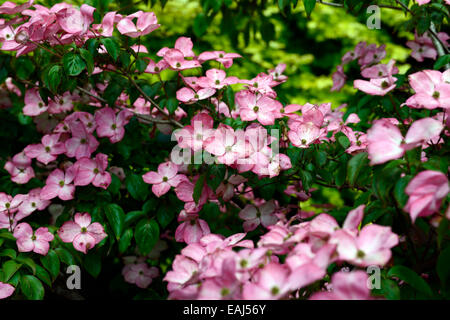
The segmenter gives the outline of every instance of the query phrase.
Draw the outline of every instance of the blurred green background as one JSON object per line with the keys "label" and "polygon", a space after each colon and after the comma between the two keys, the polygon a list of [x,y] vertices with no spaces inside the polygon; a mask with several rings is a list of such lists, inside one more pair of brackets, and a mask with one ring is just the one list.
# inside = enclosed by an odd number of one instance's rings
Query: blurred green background
{"label": "blurred green background", "polygon": [[[381,30],[371,30],[366,26],[367,14],[355,16],[343,9],[318,4],[308,19],[301,0],[296,7],[288,4],[282,11],[278,5],[284,1],[270,0],[123,0],[116,1],[110,0],[70,0],[66,2],[78,5],[86,3],[97,8],[96,20],[100,19],[104,12],[115,10],[122,14],[129,14],[139,10],[155,12],[161,27],[141,40],[154,55],[163,46],[172,47],[178,36],[190,36],[194,42],[194,51],[198,54],[206,50],[221,50],[240,53],[244,58],[236,61],[228,73],[241,78],[252,78],[258,74],[281,63],[287,64],[285,74],[290,77],[288,81],[277,88],[281,102],[289,103],[319,103],[332,102],[334,108],[348,101],[355,91],[351,85],[346,85],[341,92],[329,92],[332,85],[332,75],[345,52],[352,49],[360,41],[379,44],[388,44],[385,62],[392,58],[398,60],[401,72],[409,68],[411,61],[407,61],[410,51],[405,45],[406,41],[413,38],[413,34],[400,31],[394,28],[406,20],[402,12],[383,8],[381,12]],[[34,2],[49,6],[61,1],[47,0],[38,0]],[[22,4],[26,0],[19,0]]]}

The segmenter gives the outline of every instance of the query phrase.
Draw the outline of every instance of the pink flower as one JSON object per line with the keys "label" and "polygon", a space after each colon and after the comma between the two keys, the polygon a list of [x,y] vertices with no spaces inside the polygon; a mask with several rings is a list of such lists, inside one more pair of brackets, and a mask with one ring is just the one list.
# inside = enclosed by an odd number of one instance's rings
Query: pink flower
{"label": "pink flower", "polygon": [[200,89],[196,92],[193,90],[187,87],[183,87],[177,91],[176,96],[178,100],[186,104],[191,104],[197,102],[197,101],[206,99],[210,97],[215,94],[216,90],[212,88],[206,88]]}
{"label": "pink flower", "polygon": [[428,3],[432,0],[417,0],[417,2],[419,5],[423,5]]}
{"label": "pink flower", "polygon": [[96,9],[84,3],[79,10],[75,8],[71,7],[62,9],[58,11],[57,16],[58,22],[61,28],[66,32],[71,35],[82,35],[86,33],[90,25],[94,20],[93,13]]}
{"label": "pink flower", "polygon": [[297,122],[291,126],[291,130],[288,132],[288,136],[291,143],[295,146],[301,148],[308,148],[310,144],[314,142],[319,139],[323,132],[324,131],[312,123],[299,123]]}
{"label": "pink flower", "polygon": [[310,300],[371,300],[370,290],[368,286],[368,276],[366,272],[359,270],[358,271],[348,272],[339,272],[335,273],[332,277],[332,292],[320,292],[316,293],[311,296]]}
{"label": "pink flower", "polygon": [[72,136],[73,137],[65,141],[66,153],[67,157],[76,157],[77,160],[83,157],[90,157],[91,153],[95,151],[99,145],[99,143],[92,134],[87,131],[85,125],[80,122],[71,122],[70,127]]}
{"label": "pink flower", "polygon": [[97,244],[103,240],[107,235],[104,231],[103,226],[97,222],[91,223],[91,216],[87,213],[76,213],[73,221],[68,221],[64,223],[58,231],[58,234],[62,241],[67,243],[72,242],[75,249],[86,254],[88,250],[92,248]]}
{"label": "pink flower", "polygon": [[108,156],[99,152],[94,159],[86,158],[82,158],[75,163],[74,166],[76,171],[76,175],[74,181],[74,186],[84,186],[90,183],[97,187],[100,187],[104,189],[107,189],[111,182],[111,177],[110,173],[105,171],[108,165]]}
{"label": "pink flower", "polygon": [[450,70],[445,71],[444,73],[434,70],[425,70],[409,75],[409,83],[415,92],[416,93],[405,102],[406,105],[413,108],[424,108],[428,109],[443,108],[450,108]]}
{"label": "pink flower", "polygon": [[413,222],[415,221],[417,217],[425,217],[431,215],[439,210],[443,199],[447,196],[450,191],[448,180],[445,174],[441,172],[428,170],[419,173],[410,181],[404,192],[410,196],[404,210],[409,213]]}
{"label": "pink flower", "polygon": [[402,135],[398,127],[385,119],[375,121],[372,127],[367,131],[368,153],[371,165],[380,164],[390,160],[397,159],[404,155],[404,150],[401,146],[403,139]]}
{"label": "pink flower", "polygon": [[239,159],[245,158],[250,150],[250,146],[246,140],[245,142],[245,133],[241,130],[235,131],[230,127],[226,125],[220,124],[215,133],[213,137],[211,137],[205,142],[206,146],[205,150],[218,157],[217,160],[224,164],[228,165],[232,165]]}
{"label": "pink flower", "polygon": [[284,72],[286,68],[286,64],[282,63],[280,63],[273,69],[268,70],[269,74],[270,75],[272,76],[274,81],[279,82],[280,84],[286,81],[288,77],[285,75],[283,75],[283,71]]}
{"label": "pink flower", "polygon": [[392,78],[392,75],[396,74],[399,72],[398,68],[394,66],[394,65],[396,61],[394,60],[390,60],[388,64],[378,64],[371,67],[366,68],[362,70],[361,75],[366,78],[377,79],[384,78],[389,77],[387,78]]}
{"label": "pink flower", "polygon": [[20,5],[13,2],[7,1],[3,3],[0,7],[0,14],[12,15],[13,14],[19,13],[30,7],[33,4],[34,0],[29,0],[29,1],[25,3]]}
{"label": "pink flower", "polygon": [[305,264],[292,271],[287,266],[272,262],[271,262],[257,273],[255,283],[250,282],[244,283],[243,294],[243,298],[247,300],[267,300],[280,299],[286,296],[289,292],[306,286],[322,278],[325,274],[325,272],[313,264]]}
{"label": "pink flower", "polygon": [[163,70],[168,68],[169,66],[167,62],[163,59],[156,63],[152,59],[145,57],[144,59],[148,60],[149,62],[145,71],[144,70],[145,73],[158,74]]}
{"label": "pink flower", "polygon": [[17,154],[13,157],[11,161],[7,161],[4,166],[4,168],[11,176],[12,181],[18,184],[24,184],[26,183],[35,176],[34,170],[31,166],[31,159],[26,156],[24,152],[22,152]]}
{"label": "pink flower", "polygon": [[386,78],[370,79],[370,81],[362,80],[354,80],[354,87],[370,95],[374,95],[383,96],[385,95],[396,87],[395,83],[397,79],[394,77],[384,77]]}
{"label": "pink flower", "polygon": [[241,58],[242,56],[236,53],[226,53],[223,51],[207,51],[202,53],[198,56],[198,60],[202,63],[208,60],[215,60],[223,64],[225,68],[227,68],[231,67],[233,63],[233,59],[237,58]]}
{"label": "pink flower", "polygon": [[32,116],[36,116],[41,114],[48,110],[48,103],[45,103],[41,98],[39,92],[37,88],[31,88],[26,91],[24,100],[25,104],[23,111],[24,115]]}
{"label": "pink flower", "polygon": [[159,197],[165,194],[169,191],[171,187],[176,187],[183,181],[187,180],[186,175],[177,174],[178,170],[178,166],[172,162],[168,161],[169,162],[161,163],[158,167],[158,171],[156,172],[152,171],[148,172],[142,176],[144,182],[148,183],[153,185],[152,188],[153,193],[158,197]]}
{"label": "pink flower", "polygon": [[263,125],[273,125],[276,118],[281,118],[280,110],[282,109],[282,104],[266,95],[260,95],[253,93],[249,91],[241,91],[236,94],[236,104],[239,106],[241,119],[245,121],[250,121],[257,120]]}
{"label": "pink flower", "polygon": [[36,210],[43,211],[52,201],[41,199],[40,196],[41,188],[36,188],[31,190],[24,198],[22,202],[18,207],[19,211],[16,215],[15,218],[17,221],[20,220],[34,212]]}
{"label": "pink flower", "polygon": [[19,223],[14,229],[13,235],[17,240],[17,244],[19,252],[34,252],[43,255],[47,255],[49,248],[49,242],[53,240],[54,236],[49,232],[47,227],[40,227],[34,232],[29,224],[25,223]]}
{"label": "pink flower", "polygon": [[75,174],[75,168],[72,166],[64,172],[60,169],[56,169],[50,173],[46,181],[46,185],[42,189],[40,193],[41,199],[45,200],[49,200],[58,197],[62,200],[66,201],[74,198],[75,188],[74,184],[69,184],[74,180]]}
{"label": "pink flower", "polygon": [[254,230],[260,224],[266,227],[273,225],[277,222],[277,218],[274,214],[276,207],[274,200],[271,200],[257,207],[253,205],[249,204],[244,207],[239,213],[239,217],[245,221],[243,225],[245,233]]}
{"label": "pink flower", "polygon": [[332,77],[333,81],[333,86],[331,89],[331,91],[340,91],[345,84],[347,77],[344,72],[343,69],[342,65],[338,65],[337,67],[337,71],[333,73]]}
{"label": "pink flower", "polygon": [[133,284],[135,284],[140,288],[146,289],[151,283],[153,279],[159,275],[159,270],[155,267],[150,267],[145,263],[138,263],[136,264],[128,264],[123,268],[122,273],[126,282]]}
{"label": "pink flower", "polygon": [[[174,46],[174,50],[175,49],[179,50],[182,53],[184,57],[195,57],[195,53],[192,51],[193,47],[193,44],[191,38],[187,37],[179,37],[176,41]],[[164,47],[157,52],[157,56],[163,57],[169,48],[168,47]]]}
{"label": "pink flower", "polygon": [[209,114],[205,112],[201,112],[192,117],[190,126],[188,125],[181,129],[174,132],[177,141],[180,148],[190,148],[195,152],[202,149],[206,146],[206,142],[213,136],[215,132],[213,128],[214,122],[213,118]]}
{"label": "pink flower", "polygon": [[391,257],[391,248],[397,245],[399,240],[397,235],[392,232],[390,227],[371,224],[363,227],[358,235],[343,229],[335,231],[331,237],[329,243],[338,245],[336,249],[339,256],[339,260],[343,260],[358,266],[366,267],[372,265],[378,265],[382,266],[386,264]]}
{"label": "pink flower", "polygon": [[171,69],[178,71],[195,68],[197,67],[201,67],[200,63],[196,60],[185,60],[185,56],[184,55],[180,50],[176,49],[169,49],[167,50],[166,50],[163,57]]}
{"label": "pink flower", "polygon": [[14,293],[15,289],[12,285],[6,283],[0,282],[0,299],[4,299],[10,296]]}
{"label": "pink flower", "polygon": [[184,242],[188,244],[195,243],[199,242],[202,237],[210,233],[210,229],[206,221],[198,218],[198,213],[188,213],[184,210],[182,210],[179,216],[178,221],[185,221],[178,226],[175,232],[175,238],[177,242]]}
{"label": "pink flower", "polygon": [[[160,24],[157,23],[157,18],[153,12],[147,12],[139,11],[121,19],[117,24],[117,28],[120,33],[128,36],[134,38],[148,34],[160,27]],[[137,18],[136,25],[132,20]]]}
{"label": "pink flower", "polygon": [[51,134],[43,136],[40,144],[33,144],[26,147],[24,151],[27,156],[31,158],[35,158],[46,165],[50,162],[56,160],[58,155],[66,152],[65,143],[59,142],[60,134]]}
{"label": "pink flower", "polygon": [[204,77],[200,77],[197,82],[198,82],[198,85],[204,88],[211,88],[220,89],[227,85],[235,84],[238,83],[239,79],[235,77],[226,77],[226,72],[223,70],[213,69],[209,69],[211,70],[206,71],[206,76]]}
{"label": "pink flower", "polygon": [[437,56],[437,52],[435,48],[431,39],[424,34],[421,38],[415,33],[415,41],[407,41],[406,46],[412,49],[411,56],[419,62],[423,62],[425,58],[429,58],[435,60]]}
{"label": "pink flower", "polygon": [[122,17],[121,15],[116,13],[117,12],[109,12],[104,15],[104,16],[101,24],[96,24],[92,25],[92,29],[96,32],[92,35],[94,36],[97,34],[106,37],[111,37],[113,33],[114,27],[114,23],[119,22]]}
{"label": "pink flower", "polygon": [[116,115],[113,109],[106,107],[95,112],[95,120],[97,124],[96,130],[98,137],[108,137],[111,143],[115,143],[121,141],[125,133],[125,129],[124,127],[129,121],[132,115],[130,111],[126,110],[122,110]]}

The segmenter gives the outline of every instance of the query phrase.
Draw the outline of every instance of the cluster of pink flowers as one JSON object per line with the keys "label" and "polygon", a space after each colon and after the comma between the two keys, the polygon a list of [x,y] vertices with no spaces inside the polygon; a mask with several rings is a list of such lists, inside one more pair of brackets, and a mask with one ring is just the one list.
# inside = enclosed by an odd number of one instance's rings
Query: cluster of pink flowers
{"label": "cluster of pink flowers", "polygon": [[[176,257],[171,269],[163,279],[168,282],[169,298],[174,299],[280,299],[306,295],[307,291],[300,290],[324,278],[328,265],[334,262],[347,262],[359,267],[374,265],[384,266],[391,259],[391,248],[398,244],[398,236],[387,227],[371,224],[358,229],[363,216],[364,207],[363,205],[349,212],[342,229],[333,217],[327,214],[320,214],[310,221],[304,221],[293,225],[295,218],[289,221],[281,220],[274,225],[268,227],[269,231],[260,238],[256,247],[252,241],[243,240],[246,234],[236,234],[227,238],[214,234],[205,235],[196,242],[188,245]],[[370,291],[367,286],[367,276],[362,276],[363,271],[356,271],[346,275],[337,272],[332,281],[334,289],[332,293],[317,293],[310,298],[317,299],[324,298],[329,294],[351,296],[352,292],[348,291],[353,281],[346,281],[350,276],[365,280],[354,285],[361,288],[361,294],[355,298],[370,299]],[[287,255],[282,263],[281,255]]]}
{"label": "cluster of pink flowers", "polygon": [[385,45],[380,46],[378,47],[374,44],[367,45],[367,42],[360,42],[354,49],[346,53],[342,58],[341,64],[337,66],[337,70],[332,76],[333,80],[333,84],[332,91],[339,91],[344,85],[347,78],[344,72],[344,66],[350,62],[356,60],[361,68],[364,69],[372,65],[379,63],[386,56]]}

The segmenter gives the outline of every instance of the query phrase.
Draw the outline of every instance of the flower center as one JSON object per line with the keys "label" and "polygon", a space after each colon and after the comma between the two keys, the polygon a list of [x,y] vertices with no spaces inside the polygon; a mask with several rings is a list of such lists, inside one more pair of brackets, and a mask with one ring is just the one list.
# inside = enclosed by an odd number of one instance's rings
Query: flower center
{"label": "flower center", "polygon": [[45,150],[48,154],[49,153],[51,149],[48,145],[47,147],[46,145]]}
{"label": "flower center", "polygon": [[280,292],[280,290],[277,286],[273,286],[275,287],[272,287],[271,292],[271,294],[275,296],[276,295]]}
{"label": "flower center", "polygon": [[88,141],[84,138],[83,137],[80,141],[81,144],[86,144],[87,142]]}
{"label": "flower center", "polygon": [[157,72],[160,70],[159,67],[155,66],[154,71]]}
{"label": "flower center", "polygon": [[224,297],[230,294],[230,290],[227,288],[222,288],[221,292],[221,296]]}
{"label": "flower center", "polygon": [[301,142],[304,146],[307,142],[306,139],[302,139]]}
{"label": "flower center", "polygon": [[220,84],[220,80],[215,80],[215,84],[218,85]]}
{"label": "flower center", "polygon": [[390,86],[389,85],[386,81],[385,81],[384,80],[381,84],[381,86],[384,90],[385,89]]}
{"label": "flower center", "polygon": [[177,69],[178,68],[182,67],[181,66],[181,65],[178,61],[176,64]]}
{"label": "flower center", "polygon": [[10,203],[6,203],[5,206],[6,208],[10,208]]}
{"label": "flower center", "polygon": [[194,97],[195,99],[199,99],[199,95],[197,94],[195,94]]}
{"label": "flower center", "polygon": [[357,257],[360,258],[364,258],[365,254],[362,250],[358,250],[357,253]]}
{"label": "flower center", "polygon": [[112,124],[111,127],[114,131],[117,127],[116,124]]}
{"label": "flower center", "polygon": [[34,235],[32,235],[31,240],[34,241],[36,240],[36,236]]}
{"label": "flower center", "polygon": [[254,112],[258,112],[259,108],[260,107],[256,106],[253,108]]}
{"label": "flower center", "polygon": [[81,233],[86,233],[87,232],[87,228],[86,227],[82,227],[81,229]]}
{"label": "flower center", "polygon": [[432,97],[436,99],[438,99],[440,97],[440,93],[438,91],[434,91]]}
{"label": "flower center", "polygon": [[98,168],[94,168],[93,172],[95,173],[93,174],[98,174],[99,173],[99,169]]}
{"label": "flower center", "polygon": [[34,202],[32,202],[31,205],[32,207],[36,207],[36,203]]}
{"label": "flower center", "polygon": [[168,179],[165,175],[162,180],[165,182],[169,181],[168,180]]}
{"label": "flower center", "polygon": [[64,182],[62,179],[61,181],[59,181],[60,188],[61,187],[63,187],[65,183]]}
{"label": "flower center", "polygon": [[240,261],[240,266],[243,268],[247,267],[248,263],[248,261],[244,259]]}

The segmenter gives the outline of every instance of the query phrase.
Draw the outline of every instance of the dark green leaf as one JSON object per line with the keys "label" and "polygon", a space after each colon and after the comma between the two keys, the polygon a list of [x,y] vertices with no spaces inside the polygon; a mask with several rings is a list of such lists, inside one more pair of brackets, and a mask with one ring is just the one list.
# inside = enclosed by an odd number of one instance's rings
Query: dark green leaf
{"label": "dark green leaf", "polygon": [[116,237],[116,239],[119,239],[124,227],[125,217],[125,215],[123,210],[119,205],[112,203],[114,204],[109,204],[104,207],[105,214],[112,229]]}
{"label": "dark green leaf", "polygon": [[390,269],[387,275],[390,277],[395,277],[403,281],[408,284],[416,290],[430,297],[434,296],[433,295],[432,290],[424,279],[420,277],[417,273],[410,269],[404,266],[400,265],[396,265]]}
{"label": "dark green leaf", "polygon": [[70,52],[63,56],[63,65],[66,72],[69,76],[77,76],[86,68],[86,64],[84,60],[83,60],[81,56],[73,52]]}
{"label": "dark green leaf", "polygon": [[37,278],[31,275],[26,275],[21,278],[20,282],[21,286],[20,285],[21,290],[25,296],[26,297],[31,300],[42,300],[44,297],[45,291],[43,286],[40,280]]}
{"label": "dark green leaf", "polygon": [[142,219],[137,225],[135,229],[135,239],[139,250],[142,255],[147,255],[151,251],[158,240],[160,232],[158,223],[154,220]]}
{"label": "dark green leaf", "polygon": [[120,47],[116,40],[112,38],[102,38],[100,41],[104,46],[110,56],[116,61],[119,55],[120,51]]}
{"label": "dark green leaf", "polygon": [[40,260],[43,266],[49,271],[51,275],[53,280],[58,276],[60,269],[60,261],[57,254],[54,250],[49,250],[48,254],[47,255],[40,258]]}
{"label": "dark green leaf", "polygon": [[131,196],[135,199],[141,201],[145,201],[149,194],[149,186],[143,180],[141,175],[131,174],[126,177],[125,182],[126,187]]}

